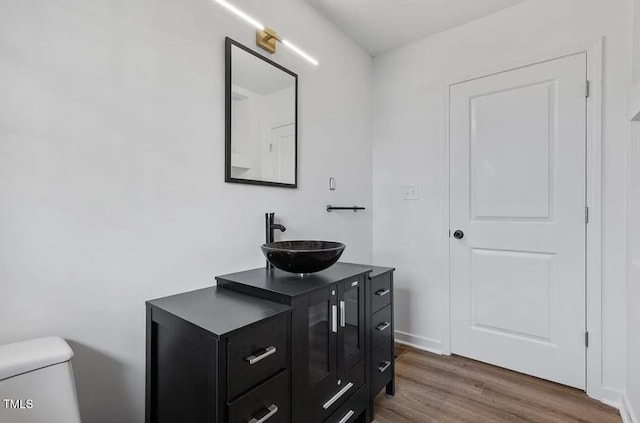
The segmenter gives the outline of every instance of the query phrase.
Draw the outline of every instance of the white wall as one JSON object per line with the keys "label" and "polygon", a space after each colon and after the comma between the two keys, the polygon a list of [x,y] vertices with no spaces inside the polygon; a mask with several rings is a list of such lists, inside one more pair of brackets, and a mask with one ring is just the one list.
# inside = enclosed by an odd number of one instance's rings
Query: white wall
{"label": "white wall", "polygon": [[627,370],[627,406],[635,417],[634,423],[640,422],[640,371],[640,244],[640,168],[638,164],[640,160],[640,122],[632,122],[630,149],[628,158],[629,162],[630,177],[628,215],[628,269],[627,292]]}
{"label": "white wall", "polygon": [[[247,0],[235,2],[319,58],[320,66],[316,68],[281,47],[274,59],[300,75],[299,190],[224,184],[224,35],[254,48],[256,34],[246,25],[208,0],[36,0],[0,1],[0,344],[55,333],[70,340],[76,353],[74,362],[83,419],[90,423],[143,422],[145,300],[214,284],[214,275],[264,265],[258,245],[263,241],[263,212],[274,211],[288,229],[284,237],[334,239],[346,242],[345,260],[370,263],[371,259],[371,58],[304,3],[293,0]],[[327,203],[367,206],[365,213],[327,213],[324,208]],[[327,180],[331,175],[337,179],[338,190],[330,193]]]}
{"label": "white wall", "polygon": [[[628,247],[627,264],[628,268],[627,279],[627,365],[626,406],[635,423],[640,423],[640,370],[640,231],[640,165],[640,122],[632,122],[628,156],[629,181],[628,190],[628,206],[627,219]],[[633,59],[633,78],[631,87],[632,96],[638,96],[640,84],[640,0],[634,0]],[[635,116],[640,110],[629,110],[629,117]],[[629,101],[630,106],[640,104],[635,101]]]}
{"label": "white wall", "polygon": [[632,74],[634,86],[640,83],[640,0],[633,0],[633,15],[632,59]]}
{"label": "white wall", "polygon": [[[396,266],[396,326],[400,338],[439,351],[443,337],[443,314],[448,262],[448,243],[444,243],[442,191],[443,82],[453,77],[502,65],[605,36],[603,139],[604,262],[603,277],[603,385],[606,391],[623,391],[625,384],[625,320],[626,158],[628,134],[625,99],[630,77],[631,4],[629,0],[612,1],[590,0],[538,0],[527,2],[482,19],[389,52],[374,59],[374,262]],[[401,185],[419,184],[420,201],[401,201]]]}

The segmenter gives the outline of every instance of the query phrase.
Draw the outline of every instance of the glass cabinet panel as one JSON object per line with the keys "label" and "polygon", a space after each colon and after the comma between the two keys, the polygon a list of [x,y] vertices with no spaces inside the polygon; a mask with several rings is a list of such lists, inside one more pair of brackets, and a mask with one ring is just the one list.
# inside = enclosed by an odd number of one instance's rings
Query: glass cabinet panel
{"label": "glass cabinet panel", "polygon": [[343,351],[345,359],[357,354],[363,349],[361,331],[361,325],[364,323],[361,317],[362,314],[360,297],[361,293],[360,284],[358,280],[344,283],[344,293],[340,303],[341,323],[341,328],[343,332]]}
{"label": "glass cabinet panel", "polygon": [[344,307],[344,311],[341,310],[341,325],[344,332],[344,351],[345,357],[348,357],[359,352],[362,347],[360,344],[360,335],[359,326],[361,323],[359,317],[359,289],[358,284],[354,287],[347,285],[341,305],[341,307]]}
{"label": "glass cabinet panel", "polygon": [[330,373],[330,323],[330,299],[327,298],[322,301],[309,305],[309,367],[309,384],[313,385]]}
{"label": "glass cabinet panel", "polygon": [[364,357],[365,331],[365,318],[364,308],[365,306],[363,277],[358,279],[342,281],[340,285],[339,314],[338,359],[338,373],[339,375],[348,370]]}

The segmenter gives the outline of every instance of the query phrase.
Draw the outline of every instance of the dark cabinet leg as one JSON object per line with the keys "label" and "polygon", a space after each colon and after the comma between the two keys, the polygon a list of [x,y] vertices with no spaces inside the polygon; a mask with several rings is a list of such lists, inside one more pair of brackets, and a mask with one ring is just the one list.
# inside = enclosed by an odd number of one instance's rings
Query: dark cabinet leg
{"label": "dark cabinet leg", "polygon": [[395,375],[390,382],[386,385],[386,392],[388,395],[395,396]]}

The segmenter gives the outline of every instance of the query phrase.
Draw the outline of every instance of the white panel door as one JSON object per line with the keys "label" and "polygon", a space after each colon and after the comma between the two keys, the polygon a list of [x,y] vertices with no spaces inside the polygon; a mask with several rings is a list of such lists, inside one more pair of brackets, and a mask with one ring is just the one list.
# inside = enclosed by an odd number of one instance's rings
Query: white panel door
{"label": "white panel door", "polygon": [[586,54],[578,54],[472,80],[450,86],[450,166],[451,348],[454,353],[582,389],[586,387],[585,306],[586,98]]}
{"label": "white panel door", "polygon": [[263,179],[283,183],[295,183],[296,169],[295,158],[296,160],[295,129],[295,124],[286,124],[271,129],[268,136],[266,154],[263,160]]}

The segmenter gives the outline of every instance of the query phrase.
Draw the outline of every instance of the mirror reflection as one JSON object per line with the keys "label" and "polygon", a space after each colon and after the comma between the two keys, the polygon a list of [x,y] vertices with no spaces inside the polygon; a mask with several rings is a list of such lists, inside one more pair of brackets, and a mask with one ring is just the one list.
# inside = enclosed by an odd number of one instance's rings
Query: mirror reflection
{"label": "mirror reflection", "polygon": [[226,182],[232,182],[291,187],[295,188],[297,184],[297,75],[230,39],[226,39],[227,92],[226,119],[227,123],[226,168]]}

